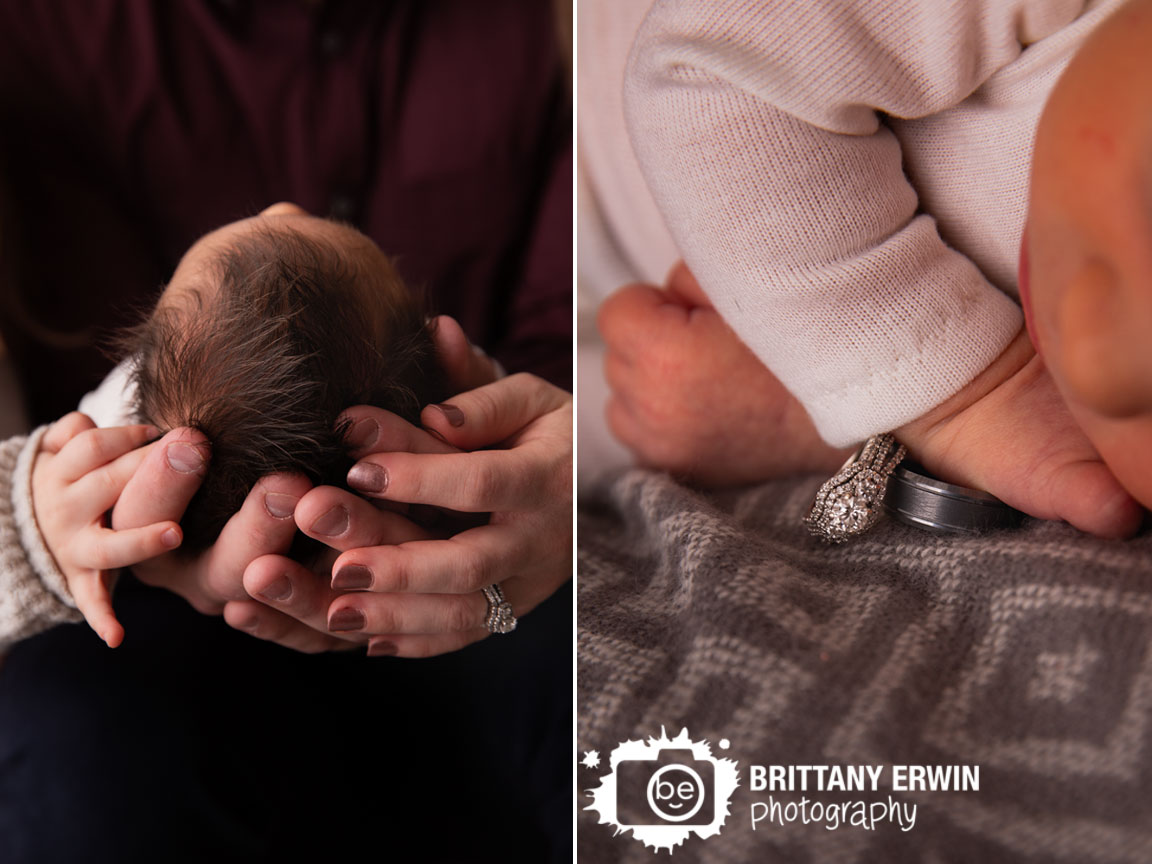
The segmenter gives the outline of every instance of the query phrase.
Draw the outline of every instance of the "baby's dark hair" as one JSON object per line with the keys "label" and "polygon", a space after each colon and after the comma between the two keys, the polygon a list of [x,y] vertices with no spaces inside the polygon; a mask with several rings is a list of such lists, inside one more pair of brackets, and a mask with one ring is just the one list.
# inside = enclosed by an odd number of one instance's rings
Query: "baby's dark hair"
{"label": "baby's dark hair", "polygon": [[183,552],[193,553],[211,545],[259,477],[276,472],[301,472],[315,484],[342,485],[351,461],[346,455],[337,415],[354,404],[374,404],[416,423],[422,406],[445,399],[445,386],[422,300],[407,289],[390,266],[371,273],[332,244],[281,227],[256,229],[222,250],[202,278],[209,285],[160,306],[121,340],[121,347],[135,356],[136,414],[140,420],[165,429],[191,425],[204,433],[212,444],[208,474],[181,521],[184,532]]}

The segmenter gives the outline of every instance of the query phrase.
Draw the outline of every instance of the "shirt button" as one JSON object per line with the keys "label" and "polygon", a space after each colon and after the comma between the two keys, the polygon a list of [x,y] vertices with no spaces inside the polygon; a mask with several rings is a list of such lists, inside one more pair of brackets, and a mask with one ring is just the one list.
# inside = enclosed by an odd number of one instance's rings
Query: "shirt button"
{"label": "shirt button", "polygon": [[327,30],[320,35],[319,45],[321,54],[326,57],[333,57],[342,50],[344,41],[340,33],[334,30]]}
{"label": "shirt button", "polygon": [[347,222],[353,222],[356,214],[356,203],[350,195],[342,193],[336,193],[331,196],[329,204],[329,218]]}

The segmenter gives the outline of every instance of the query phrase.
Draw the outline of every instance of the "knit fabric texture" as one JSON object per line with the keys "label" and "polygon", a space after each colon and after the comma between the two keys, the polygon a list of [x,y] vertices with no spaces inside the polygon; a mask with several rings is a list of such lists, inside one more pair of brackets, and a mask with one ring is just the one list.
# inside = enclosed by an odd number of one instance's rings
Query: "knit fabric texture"
{"label": "knit fabric texture", "polygon": [[20,640],[29,637],[58,623],[82,620],[63,576],[45,543],[35,519],[32,497],[31,474],[40,441],[47,427],[42,427],[29,436],[16,437],[0,443],[0,652]]}
{"label": "knit fabric texture", "polygon": [[[596,750],[599,765],[575,767],[582,808],[608,772],[610,754],[618,744],[689,731],[692,740],[710,740],[713,754],[737,760],[740,781],[720,835],[688,838],[668,859],[582,809],[577,822],[581,862],[779,862],[821,864],[900,862],[1146,862],[1152,859],[1152,552],[1152,530],[1124,542],[1095,539],[1060,523],[1028,520],[1018,529],[973,537],[936,535],[886,520],[858,540],[832,547],[812,537],[801,522],[823,477],[782,480],[724,494],[702,495],[653,472],[630,471],[597,488],[579,508],[577,756]],[[749,825],[752,804],[840,801],[843,793],[753,791],[749,786],[749,765],[979,765],[980,791],[879,791],[846,798],[918,806],[913,830],[882,823],[876,829],[797,822]],[[627,824],[651,824],[650,813],[635,819],[645,797],[641,787],[616,790]]]}
{"label": "knit fabric texture", "polygon": [[665,0],[655,3],[636,38],[625,82],[625,110],[637,157],[683,256],[724,319],[804,404],[825,440],[840,447],[914,420],[959,390],[1001,353],[1023,324],[1016,298],[1017,258],[1024,224],[1033,136],[1047,95],[1088,32],[1119,5],[1119,0],[778,0]]}

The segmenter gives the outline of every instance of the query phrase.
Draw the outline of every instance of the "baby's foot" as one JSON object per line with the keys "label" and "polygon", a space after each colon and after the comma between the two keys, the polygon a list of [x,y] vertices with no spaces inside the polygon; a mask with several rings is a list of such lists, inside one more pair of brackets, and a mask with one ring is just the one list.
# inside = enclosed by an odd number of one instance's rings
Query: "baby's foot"
{"label": "baby's foot", "polygon": [[1125,491],[1076,422],[1040,359],[1036,356],[1026,333],[1022,331],[1006,351],[968,386],[933,411],[896,431],[897,437],[908,446],[910,455],[943,480],[990,492],[1017,509],[1038,518],[1064,520],[1081,530],[1104,537],[1129,537],[1139,529],[1144,513],[1139,504]]}

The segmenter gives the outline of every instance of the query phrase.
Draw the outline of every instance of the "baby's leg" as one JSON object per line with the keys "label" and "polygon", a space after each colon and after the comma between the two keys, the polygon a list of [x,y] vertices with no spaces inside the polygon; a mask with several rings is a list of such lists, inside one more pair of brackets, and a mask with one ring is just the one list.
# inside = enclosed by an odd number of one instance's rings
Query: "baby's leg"
{"label": "baby's leg", "polygon": [[897,430],[896,436],[909,447],[910,454],[941,479],[988,491],[1014,507],[1037,518],[1065,520],[1082,530],[1103,536],[1121,537],[1133,534],[1142,522],[1142,510],[1122,488],[1079,426],[1023,330],[1005,352],[962,391],[921,418]]}

